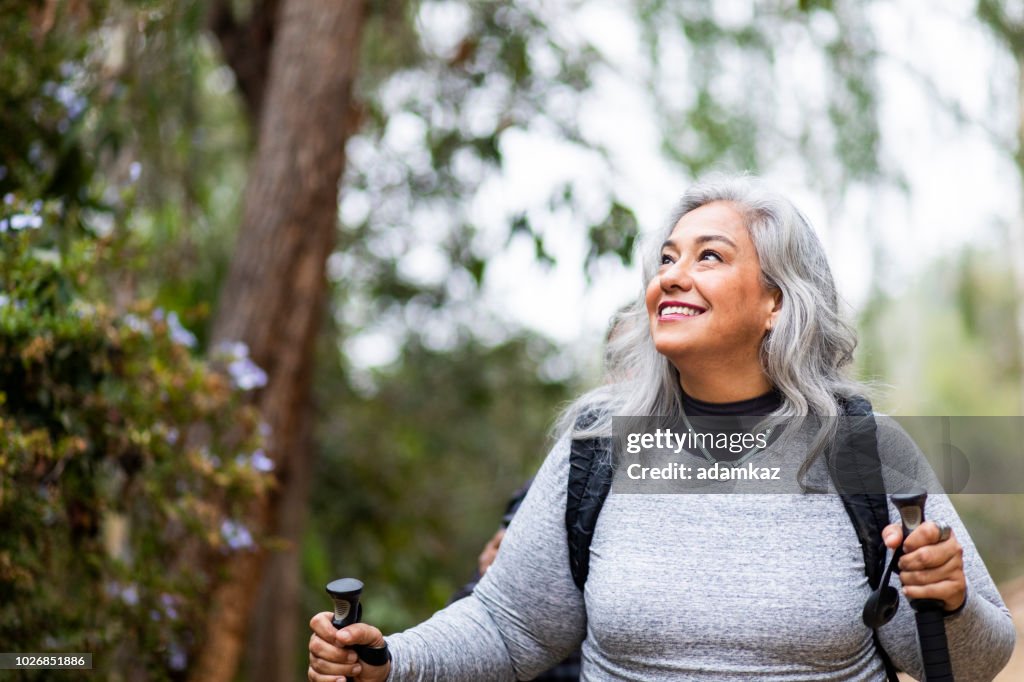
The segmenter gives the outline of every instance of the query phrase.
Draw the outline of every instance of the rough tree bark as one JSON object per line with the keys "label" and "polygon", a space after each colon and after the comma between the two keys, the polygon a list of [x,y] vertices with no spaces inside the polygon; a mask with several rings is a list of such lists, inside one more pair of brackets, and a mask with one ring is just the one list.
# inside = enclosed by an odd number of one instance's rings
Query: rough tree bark
{"label": "rough tree bark", "polygon": [[[325,264],[333,246],[337,224],[337,195],[344,164],[344,149],[365,8],[362,0],[282,0],[278,9],[269,72],[259,120],[257,149],[246,190],[238,243],[221,296],[213,334],[214,346],[223,341],[244,341],[254,361],[267,372],[269,381],[257,400],[272,431],[270,451],[280,485],[267,501],[252,512],[254,526],[285,536],[301,525],[309,472],[310,388],[314,343],[320,324],[326,289]],[[249,617],[257,598],[267,554],[251,552],[238,554],[214,592],[205,629],[206,635],[192,679],[225,682],[233,679],[249,634]],[[286,615],[297,610],[297,547],[292,546],[281,557],[295,574],[292,594],[277,594],[278,617],[270,631],[283,646],[275,651],[271,679],[293,679],[301,673],[295,669],[295,624]]]}

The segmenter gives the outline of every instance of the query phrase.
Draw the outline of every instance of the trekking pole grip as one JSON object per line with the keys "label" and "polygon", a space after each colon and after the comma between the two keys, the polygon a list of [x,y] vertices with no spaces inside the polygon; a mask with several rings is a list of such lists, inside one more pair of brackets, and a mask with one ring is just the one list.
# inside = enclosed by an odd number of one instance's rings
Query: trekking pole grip
{"label": "trekking pole grip", "polygon": [[[364,586],[362,582],[353,578],[344,578],[333,581],[326,586],[326,591],[333,600],[335,613],[331,624],[337,629],[341,629],[360,620],[361,612],[360,596]],[[345,677],[346,682],[351,682],[351,678]]]}
{"label": "trekking pole grip", "polygon": [[924,667],[924,678],[926,682],[953,682],[953,677],[944,622],[944,605],[940,600],[919,599],[910,601],[915,614]]}
{"label": "trekking pole grip", "polygon": [[[914,610],[925,675],[925,682],[954,682],[944,621],[944,605],[941,600],[931,599],[910,599],[910,605]],[[925,521],[924,511],[928,493],[921,488],[907,493],[891,495],[892,502],[900,512],[904,539]]]}

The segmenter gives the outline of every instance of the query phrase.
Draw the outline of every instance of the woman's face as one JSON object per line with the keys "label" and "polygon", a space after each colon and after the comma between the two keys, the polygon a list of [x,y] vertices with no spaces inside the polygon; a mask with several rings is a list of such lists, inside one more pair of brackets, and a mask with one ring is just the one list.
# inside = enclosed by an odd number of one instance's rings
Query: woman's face
{"label": "woman's face", "polygon": [[754,245],[741,215],[730,203],[720,201],[707,204],[686,214],[677,224],[662,247],[659,270],[646,287],[646,301],[654,343],[658,352],[664,355],[679,369],[684,362],[701,359],[720,366],[724,363],[758,361],[760,344],[776,314],[778,292],[767,289],[761,282],[761,269]]}

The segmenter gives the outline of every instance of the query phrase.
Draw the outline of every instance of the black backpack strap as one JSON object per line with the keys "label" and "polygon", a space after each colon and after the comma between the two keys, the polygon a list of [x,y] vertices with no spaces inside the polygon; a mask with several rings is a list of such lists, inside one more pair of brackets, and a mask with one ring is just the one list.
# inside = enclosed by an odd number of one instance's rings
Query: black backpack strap
{"label": "black backpack strap", "polygon": [[[570,567],[573,579],[578,588],[582,591],[589,573],[590,548],[599,513],[610,490],[612,478],[612,469],[609,456],[611,443],[609,438],[572,439],[565,519],[567,534]],[[583,415],[577,422],[577,428],[584,428],[593,423],[594,418],[590,415]]]}
{"label": "black backpack strap", "polygon": [[[890,522],[877,440],[877,426],[870,403],[861,396],[839,400],[845,414],[840,421],[840,430],[836,448],[827,458],[830,474],[861,544],[866,575],[872,591],[878,588],[885,568],[886,550],[881,531]],[[887,678],[890,682],[898,682],[896,668],[882,646],[877,629],[872,629],[873,640],[885,667]]]}
{"label": "black backpack strap", "polygon": [[887,682],[900,682],[898,671],[882,645],[879,636],[877,629],[873,629],[872,634],[875,647],[883,663],[885,669]]}

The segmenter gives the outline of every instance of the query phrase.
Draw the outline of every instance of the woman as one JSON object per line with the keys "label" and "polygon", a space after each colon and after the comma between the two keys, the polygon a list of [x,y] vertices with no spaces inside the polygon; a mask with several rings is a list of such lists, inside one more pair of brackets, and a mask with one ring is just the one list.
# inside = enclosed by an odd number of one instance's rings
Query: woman
{"label": "woman", "polygon": [[[654,680],[673,679],[884,680],[883,661],[859,613],[869,593],[862,554],[840,499],[834,495],[780,494],[717,495],[687,494],[609,495],[601,511],[590,546],[590,574],[581,593],[570,576],[564,520],[571,437],[610,434],[612,415],[748,414],[836,416],[843,398],[863,393],[863,387],[843,377],[856,341],[851,329],[840,320],[836,290],[819,240],[792,204],[749,177],[717,177],[695,185],[683,198],[660,243],[644,259],[646,292],[629,325],[613,339],[612,355],[624,380],[583,396],[560,420],[561,436],[541,468],[493,564],[473,593],[416,627],[386,639],[393,659],[382,667],[364,664],[345,646],[384,646],[385,640],[372,625],[357,624],[335,633],[327,612],[311,620],[309,680],[333,680],[345,675],[362,680],[528,680],[583,643],[582,680]],[[946,627],[956,680],[990,679],[1007,661],[1016,639],[1011,619],[969,537],[945,495],[929,499],[928,518],[946,521],[954,531],[943,539],[936,523],[925,522],[907,538],[901,564],[902,599],[939,599],[948,613]],[[881,644],[898,668],[922,676],[912,608],[904,603],[891,623],[878,630]],[[783,450],[799,449],[809,477],[835,437],[835,420],[824,419],[811,437],[792,432]],[[879,430],[878,447],[883,462],[913,446],[900,431]],[[888,548],[903,542],[900,524],[892,524],[882,533]],[[584,434],[576,426],[580,414],[598,416]],[[744,454],[753,461],[776,456],[770,448]]]}

